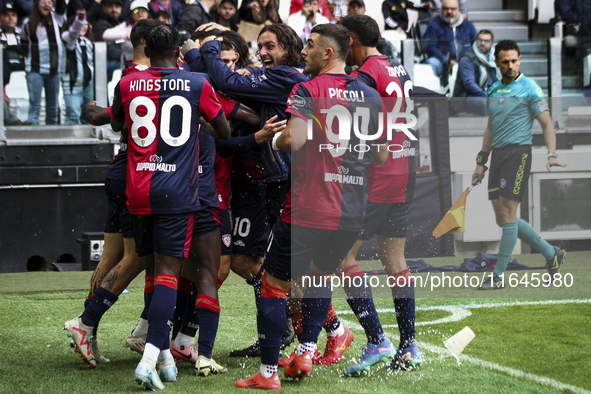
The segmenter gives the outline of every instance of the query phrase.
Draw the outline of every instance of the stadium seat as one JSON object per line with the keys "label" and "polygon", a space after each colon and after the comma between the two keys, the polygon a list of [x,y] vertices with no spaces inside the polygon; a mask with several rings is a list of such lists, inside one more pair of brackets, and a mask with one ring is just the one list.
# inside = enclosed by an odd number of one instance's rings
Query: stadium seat
{"label": "stadium seat", "polygon": [[438,93],[445,93],[445,90],[441,86],[439,77],[436,76],[431,66],[427,64],[415,64],[414,67],[415,82],[415,86],[419,86],[434,91]]}

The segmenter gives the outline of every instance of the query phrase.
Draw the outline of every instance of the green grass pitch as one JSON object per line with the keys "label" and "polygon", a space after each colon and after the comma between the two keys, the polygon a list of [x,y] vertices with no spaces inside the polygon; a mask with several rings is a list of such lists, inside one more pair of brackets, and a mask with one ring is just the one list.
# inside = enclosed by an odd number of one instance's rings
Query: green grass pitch
{"label": "green grass pitch", "polygon": [[[568,289],[527,290],[523,284],[497,292],[481,294],[475,290],[449,289],[433,292],[426,288],[417,289],[417,339],[424,356],[424,366],[412,372],[389,372],[375,368],[369,376],[358,378],[344,378],[341,371],[357,358],[366,340],[344,298],[335,298],[333,302],[341,320],[353,330],[356,338],[339,365],[315,368],[311,377],[300,382],[282,379],[283,391],[287,393],[515,393],[553,393],[562,392],[591,393],[591,341],[588,336],[591,325],[591,276],[589,272],[590,252],[570,253],[561,273],[572,273],[575,285]],[[81,313],[91,272],[0,274],[0,393],[138,393],[142,389],[133,383],[133,371],[140,357],[124,347],[125,340],[139,317],[143,301],[143,275],[134,281],[102,320],[98,337],[102,353],[112,361],[91,371],[69,346],[69,339],[62,329],[65,321]],[[229,368],[226,375],[197,378],[190,364],[180,364],[177,383],[166,383],[166,393],[209,393],[245,392],[233,386],[236,380],[249,376],[258,370],[259,358],[229,358],[229,351],[250,345],[256,336],[254,299],[251,288],[233,274],[220,290],[221,318],[214,353],[215,360]],[[445,350],[442,341],[468,325],[477,335],[460,359],[460,366]],[[397,344],[398,333],[391,299],[378,295],[375,300],[385,332]],[[517,256],[518,262],[533,266],[540,265],[540,255]],[[460,264],[458,258],[426,259],[433,265]],[[325,335],[321,334],[319,346],[324,347]],[[365,265],[375,267],[380,263],[372,262]]]}

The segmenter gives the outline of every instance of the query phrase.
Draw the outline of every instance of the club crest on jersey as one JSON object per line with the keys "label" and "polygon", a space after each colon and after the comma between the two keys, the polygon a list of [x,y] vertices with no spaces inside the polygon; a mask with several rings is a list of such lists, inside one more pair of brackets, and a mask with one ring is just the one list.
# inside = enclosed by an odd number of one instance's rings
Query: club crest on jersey
{"label": "club crest on jersey", "polygon": [[222,241],[226,247],[229,247],[231,243],[231,235],[227,234],[226,234],[222,236]]}

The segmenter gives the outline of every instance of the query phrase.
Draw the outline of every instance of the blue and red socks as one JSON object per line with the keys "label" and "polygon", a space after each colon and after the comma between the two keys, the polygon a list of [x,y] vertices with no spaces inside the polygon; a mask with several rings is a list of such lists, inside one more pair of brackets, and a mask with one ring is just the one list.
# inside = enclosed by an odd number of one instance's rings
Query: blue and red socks
{"label": "blue and red socks", "polygon": [[403,349],[409,346],[415,339],[415,289],[414,282],[410,274],[410,270],[406,269],[394,275],[395,281],[395,285],[391,288],[396,314],[396,318],[400,333],[400,340],[399,349]]}
{"label": "blue and red socks", "polygon": [[257,315],[257,323],[260,347],[261,349],[261,364],[268,366],[277,366],[278,364],[282,338],[287,324],[286,307],[287,304],[286,297],[287,292],[276,288],[268,284],[263,276],[261,282],[261,295]]}
{"label": "blue and red socks", "polygon": [[186,315],[194,312],[194,303],[190,303],[191,296],[191,292],[195,284],[194,282],[182,277],[179,277],[177,292],[177,298],[175,310],[173,316],[173,328],[172,338],[176,338],[177,335],[181,328]]}
{"label": "blue and red socks", "polygon": [[214,343],[217,333],[219,323],[220,307],[218,300],[204,294],[199,294],[196,299],[195,306],[196,313],[199,321],[198,354],[208,358],[212,357]]}
{"label": "blue and red socks", "polygon": [[364,277],[366,275],[357,264],[348,267],[336,275],[340,275],[347,298],[348,303],[363,328],[365,332],[369,343],[377,345],[383,342],[386,337],[384,333],[373,301],[373,297],[371,289]]}
{"label": "blue and red socks", "polygon": [[153,295],[154,289],[154,276],[145,274],[145,278],[144,299],[144,308],[140,317],[145,320],[148,320],[148,313]]}
{"label": "blue and red socks", "polygon": [[339,320],[333,307],[332,303],[330,303],[329,308],[323,327],[329,337],[336,336],[337,331],[341,325]]}
{"label": "blue and red socks", "polygon": [[154,277],[154,288],[153,295],[148,312],[148,317],[149,325],[146,342],[151,344],[160,349],[164,349],[169,340],[170,326],[176,302],[178,280],[176,276],[172,275],[158,275]]}
{"label": "blue and red socks", "polygon": [[312,278],[314,283],[320,283],[322,286],[307,286],[304,291],[304,296],[302,300],[302,311],[303,317],[302,332],[298,337],[300,344],[306,343],[310,342],[316,344],[320,332],[324,326],[331,302],[332,294],[331,283],[328,276],[324,275],[315,275],[316,279]]}
{"label": "blue and red socks", "polygon": [[262,281],[263,269],[262,266],[258,273],[255,277],[251,279],[246,281],[246,283],[252,286],[254,290],[255,297],[255,301],[258,309],[258,307],[260,298],[262,290]]}
{"label": "blue and red socks", "polygon": [[98,287],[95,291],[94,295],[87,305],[82,315],[82,323],[87,326],[92,327],[96,327],[104,314],[118,299],[119,297],[101,287]]}

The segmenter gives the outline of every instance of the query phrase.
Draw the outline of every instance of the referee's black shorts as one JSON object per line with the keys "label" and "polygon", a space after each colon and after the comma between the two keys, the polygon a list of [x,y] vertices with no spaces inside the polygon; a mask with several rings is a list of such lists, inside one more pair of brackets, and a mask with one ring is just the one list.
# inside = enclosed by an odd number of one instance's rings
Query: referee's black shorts
{"label": "referee's black shorts", "polygon": [[531,145],[509,145],[502,148],[495,148],[492,152],[488,186],[489,200],[493,200],[497,199],[501,196],[519,201],[521,201],[526,190],[531,168]]}

